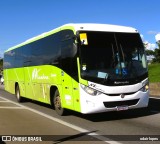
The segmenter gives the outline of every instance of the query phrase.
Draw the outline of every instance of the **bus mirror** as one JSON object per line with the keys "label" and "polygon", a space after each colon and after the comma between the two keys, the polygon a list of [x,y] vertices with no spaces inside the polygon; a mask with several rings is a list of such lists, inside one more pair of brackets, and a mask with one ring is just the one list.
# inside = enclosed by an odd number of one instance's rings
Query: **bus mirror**
{"label": "bus mirror", "polygon": [[77,51],[77,44],[75,43],[73,43],[73,48],[72,57],[74,57],[76,55]]}
{"label": "bus mirror", "polygon": [[78,40],[78,36],[77,35],[73,35],[73,40]]}

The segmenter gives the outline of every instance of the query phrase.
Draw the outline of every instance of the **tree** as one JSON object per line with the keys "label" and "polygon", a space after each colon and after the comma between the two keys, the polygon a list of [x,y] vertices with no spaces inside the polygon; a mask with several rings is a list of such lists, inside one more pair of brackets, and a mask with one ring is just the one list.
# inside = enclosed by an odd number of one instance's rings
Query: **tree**
{"label": "tree", "polygon": [[4,59],[0,58],[0,70],[3,69],[3,60]]}
{"label": "tree", "polygon": [[158,48],[156,48],[154,52],[154,56],[155,58],[153,60],[154,63],[160,63],[160,41],[157,42]]}
{"label": "tree", "polygon": [[160,39],[157,43],[157,44],[160,50]]}
{"label": "tree", "polygon": [[146,54],[147,56],[154,55],[156,53],[152,50],[150,50],[146,49]]}

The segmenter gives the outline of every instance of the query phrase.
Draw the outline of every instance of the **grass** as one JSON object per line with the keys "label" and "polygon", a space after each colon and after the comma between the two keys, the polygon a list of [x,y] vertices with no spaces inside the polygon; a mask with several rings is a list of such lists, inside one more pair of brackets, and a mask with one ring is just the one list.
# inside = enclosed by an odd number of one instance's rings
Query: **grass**
{"label": "grass", "polygon": [[154,64],[150,64],[148,65],[149,75],[149,80],[151,83],[160,82],[160,63],[156,63]]}

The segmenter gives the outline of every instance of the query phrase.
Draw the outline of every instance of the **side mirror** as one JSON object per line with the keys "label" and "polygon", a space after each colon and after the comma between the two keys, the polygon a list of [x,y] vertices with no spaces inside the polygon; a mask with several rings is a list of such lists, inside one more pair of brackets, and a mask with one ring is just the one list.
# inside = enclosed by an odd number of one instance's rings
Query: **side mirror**
{"label": "side mirror", "polygon": [[72,56],[73,57],[76,55],[78,50],[77,45],[76,43],[73,43],[73,47]]}

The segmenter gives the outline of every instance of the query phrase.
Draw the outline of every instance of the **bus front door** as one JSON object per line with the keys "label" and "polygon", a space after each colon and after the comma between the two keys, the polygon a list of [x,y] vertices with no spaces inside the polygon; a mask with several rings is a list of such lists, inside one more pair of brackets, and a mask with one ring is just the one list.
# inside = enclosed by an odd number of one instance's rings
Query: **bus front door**
{"label": "bus front door", "polygon": [[72,79],[68,74],[63,71],[62,72],[62,91],[63,95],[62,100],[62,106],[69,109],[74,109],[73,106],[74,106],[73,101],[73,95],[72,97],[73,90],[72,92],[73,88],[72,83]]}

